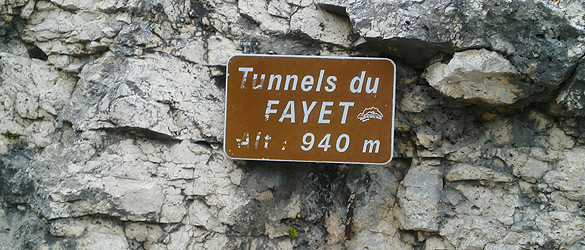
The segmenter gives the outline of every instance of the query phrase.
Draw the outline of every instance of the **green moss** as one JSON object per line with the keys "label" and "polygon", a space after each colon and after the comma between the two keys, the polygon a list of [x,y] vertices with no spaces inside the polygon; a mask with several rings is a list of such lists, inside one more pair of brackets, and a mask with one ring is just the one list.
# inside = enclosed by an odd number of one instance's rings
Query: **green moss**
{"label": "green moss", "polygon": [[13,133],[8,131],[3,133],[2,132],[2,136],[3,136],[8,139],[10,140],[14,140],[19,138],[21,135],[17,133]]}
{"label": "green moss", "polygon": [[299,236],[299,234],[297,230],[297,229],[292,226],[289,226],[289,236],[294,238]]}

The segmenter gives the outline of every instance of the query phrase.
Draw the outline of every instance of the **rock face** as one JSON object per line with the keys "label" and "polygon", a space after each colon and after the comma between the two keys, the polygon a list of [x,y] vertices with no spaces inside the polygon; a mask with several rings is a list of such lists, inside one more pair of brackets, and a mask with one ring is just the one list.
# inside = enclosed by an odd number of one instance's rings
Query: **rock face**
{"label": "rock face", "polygon": [[0,114],[0,133],[7,135],[12,134],[14,136],[5,136],[0,143],[0,153],[7,154],[11,143],[6,137],[26,137],[27,141],[38,147],[45,147],[51,144],[51,134],[55,133],[55,120],[61,110],[71,97],[71,92],[75,85],[74,78],[61,73],[54,67],[41,60],[27,58],[8,53],[0,53],[0,78],[2,85],[0,92],[0,101],[3,105]]}
{"label": "rock face", "polygon": [[[585,188],[585,14],[584,1],[443,1],[340,1],[336,0],[202,1],[17,0],[0,2],[0,243],[0,249],[443,249],[585,249]],[[303,163],[232,161],[222,153],[225,62],[236,53],[389,57],[398,64],[394,161],[384,167]]]}
{"label": "rock face", "polygon": [[577,68],[573,77],[569,81],[566,85],[561,91],[557,97],[557,102],[563,106],[573,114],[573,115],[581,117],[585,116],[585,64],[583,60]]}
{"label": "rock face", "polygon": [[518,100],[528,96],[528,84],[522,83],[518,77],[518,73],[515,67],[501,55],[496,52],[491,52],[484,49],[480,50],[469,50],[455,53],[447,65],[440,62],[435,63],[429,66],[423,76],[429,83],[433,87],[448,96],[473,101],[479,101],[491,104],[512,104]]}
{"label": "rock face", "polygon": [[217,142],[223,135],[221,129],[222,125],[223,93],[215,84],[207,84],[210,80],[210,70],[197,65],[193,65],[164,54],[153,54],[135,58],[120,58],[113,56],[105,56],[85,66],[80,74],[81,78],[69,102],[62,111],[61,118],[72,123],[75,130],[89,130],[109,128],[129,128],[152,132],[176,139],[202,141],[206,137]]}
{"label": "rock face", "polygon": [[436,167],[424,165],[412,166],[402,182],[402,187],[398,192],[398,197],[400,202],[400,206],[397,210],[396,215],[400,221],[403,229],[408,230],[430,231],[435,233],[438,229],[439,221],[435,219],[439,216],[439,205],[443,183],[442,172]]}
{"label": "rock face", "polygon": [[[434,45],[438,51],[459,51],[482,47],[505,55],[519,71],[534,83],[534,91],[541,91],[543,87],[556,87],[570,76],[571,70],[580,59],[585,51],[583,40],[585,22],[582,17],[583,6],[580,2],[530,1],[466,1],[462,2],[444,1],[381,1],[369,0],[350,3],[347,11],[357,31],[365,38],[394,41],[400,50],[404,47],[421,47],[428,48]],[[422,53],[421,57],[430,55]]]}

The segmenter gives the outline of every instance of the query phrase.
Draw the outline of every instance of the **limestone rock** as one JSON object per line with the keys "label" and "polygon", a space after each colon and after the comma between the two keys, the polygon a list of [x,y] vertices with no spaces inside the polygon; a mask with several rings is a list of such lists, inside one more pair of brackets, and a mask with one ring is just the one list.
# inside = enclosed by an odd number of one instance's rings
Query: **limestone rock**
{"label": "limestone rock", "polygon": [[[37,11],[33,12],[25,29],[23,40],[36,43],[47,54],[64,54],[71,55],[96,53],[86,46],[93,42],[102,43],[101,47],[107,48],[111,43],[111,39],[118,33],[122,27],[121,23],[114,17],[103,13],[91,11],[82,10],[76,13],[72,13],[62,9],[48,2],[40,2],[36,4]],[[67,37],[67,39],[57,39],[61,37]]]}
{"label": "limestone rock", "polygon": [[450,169],[447,173],[445,177],[447,181],[452,181],[475,180],[484,180],[496,182],[508,182],[512,180],[512,178],[504,173],[492,170],[484,167],[471,165],[467,164],[457,164]]}
{"label": "limestone rock", "polygon": [[455,186],[454,189],[459,191],[463,196],[458,199],[455,203],[457,216],[451,218],[447,218],[441,226],[440,234],[448,240],[456,249],[465,248],[481,248],[489,242],[498,242],[501,240],[505,240],[505,236],[509,233],[506,227],[512,225],[515,221],[516,208],[520,206],[520,199],[517,189],[507,190],[499,188],[495,189],[462,183]]}
{"label": "limestone rock", "polygon": [[9,22],[13,20],[11,19],[18,13],[18,9],[23,7],[23,6],[27,5],[28,0],[16,0],[14,1],[9,1],[11,2],[4,1],[1,7],[0,8],[0,12],[2,20],[2,22],[5,20]]}
{"label": "limestone rock", "polygon": [[51,0],[51,2],[65,9],[72,10],[97,10],[106,12],[115,10],[120,8],[127,7],[127,5],[132,6],[132,3],[125,3],[128,1],[116,1],[108,0],[96,2],[77,0]]}
{"label": "limestone rock", "polygon": [[539,160],[524,153],[520,152],[516,150],[509,150],[507,153],[502,155],[508,155],[504,158],[508,164],[513,167],[513,174],[525,180],[533,183],[542,178],[545,173],[550,170],[550,163]]}
{"label": "limestone rock", "polygon": [[30,119],[45,118],[50,118],[58,114],[58,112],[65,104],[74,85],[67,77],[61,74],[56,70],[40,60],[26,58],[6,53],[0,53],[0,61],[2,69],[0,77],[3,83],[5,99],[12,95],[15,104],[9,103],[7,98],[5,101],[5,110],[15,112],[19,117]]}
{"label": "limestone rock", "polygon": [[557,242],[563,242],[563,245],[568,246],[568,248],[577,249],[581,248],[585,245],[581,241],[585,235],[582,231],[578,229],[580,224],[585,223],[585,220],[580,216],[576,216],[572,213],[559,211],[553,211],[551,212],[543,213],[537,216],[535,220],[535,225],[537,229],[542,230],[543,233],[552,239]]}
{"label": "limestone rock", "polygon": [[427,238],[425,241],[425,250],[445,250],[450,249],[448,250],[455,249],[455,248],[447,242],[442,239],[439,237],[430,237],[432,238]]}
{"label": "limestone rock", "polygon": [[483,49],[481,50],[469,50],[455,53],[452,59],[446,64],[439,62],[433,64],[428,67],[423,75],[430,85],[444,94],[451,97],[474,101],[479,101],[494,105],[511,104],[529,95],[527,85],[519,80],[517,71],[513,65],[501,55],[496,52],[491,52]]}
{"label": "limestone rock", "polygon": [[141,55],[145,49],[152,49],[161,46],[162,42],[161,38],[153,32],[153,28],[151,23],[144,21],[142,22],[136,21],[123,27],[118,33],[115,38],[114,43],[114,51],[128,55]]}
{"label": "limestone rock", "polygon": [[398,106],[401,111],[411,113],[418,113],[423,112],[426,108],[431,107],[438,104],[438,100],[430,95],[431,88],[427,86],[416,85],[414,86],[410,86],[409,90],[404,95]]}
{"label": "limestone rock", "polygon": [[[107,56],[95,63],[84,68],[80,82],[70,101],[64,109],[61,118],[73,123],[75,129],[82,130],[105,128],[123,128],[140,129],[174,138],[200,140],[204,138],[214,138],[219,141],[222,137],[221,127],[223,120],[219,119],[222,108],[223,92],[214,85],[204,85],[210,80],[204,68],[179,61],[174,58],[162,55],[151,55],[141,58],[133,58],[125,59]],[[198,122],[192,123],[194,117]]]}
{"label": "limestone rock", "polygon": [[[213,231],[222,231],[223,224],[234,222],[230,214],[245,203],[245,199],[235,199],[227,196],[235,185],[230,181],[229,174],[234,169],[226,168],[225,158],[214,156],[215,160],[210,161],[211,151],[207,148],[186,141],[172,145],[161,143],[149,143],[145,141],[124,140],[105,146],[104,152],[97,154],[94,147],[103,140],[101,136],[87,135],[85,140],[77,141],[70,145],[59,144],[49,147],[33,166],[42,169],[48,169],[48,177],[42,180],[43,188],[38,191],[47,197],[45,205],[50,209],[45,211],[46,218],[66,218],[71,215],[78,216],[101,214],[118,217],[125,221],[141,221],[171,223],[180,223],[186,216],[190,225],[204,226]],[[183,193],[188,193],[187,183],[197,186],[208,186],[218,193],[208,199],[209,205],[195,206],[203,203],[194,203],[190,208],[184,201]],[[63,157],[70,160],[65,165],[53,164],[47,160],[55,157]],[[63,171],[69,176],[66,180],[62,180],[58,171]],[[202,216],[210,213],[208,206],[216,209],[212,216]],[[208,169],[204,162],[216,162],[210,164],[216,168]],[[87,155],[79,155],[79,153],[88,151]],[[213,192],[208,190],[207,196]],[[218,178],[211,178],[214,174]],[[206,176],[204,180],[201,176]]]}
{"label": "limestone rock", "polygon": [[189,40],[181,40],[180,42],[181,44],[177,47],[180,47],[176,53],[176,55],[184,57],[187,61],[199,64],[207,64],[207,51],[205,48],[206,45],[205,41],[187,39]]}
{"label": "limestone rock", "polygon": [[425,165],[418,165],[410,168],[402,183],[402,188],[399,189],[398,196],[400,203],[400,208],[396,214],[404,230],[438,231],[439,227],[439,203],[441,196],[440,192],[443,186],[442,174],[437,167]]}
{"label": "limestone rock", "polygon": [[267,223],[265,226],[266,230],[266,234],[267,234],[269,238],[273,239],[289,235],[289,229],[283,224],[276,222],[270,222],[272,223]]}
{"label": "limestone rock", "polygon": [[554,127],[549,130],[550,132],[548,140],[549,144],[553,149],[557,150],[561,150],[566,148],[569,149],[573,147],[575,143],[574,140],[563,131],[557,127]]}
{"label": "limestone rock", "polygon": [[585,199],[585,193],[584,186],[579,184],[584,180],[585,176],[583,168],[585,161],[585,149],[581,148],[576,148],[575,150],[567,151],[562,154],[563,159],[556,164],[556,168],[546,173],[543,178],[550,185],[556,189],[560,190],[567,198],[583,202]]}
{"label": "limestone rock", "polygon": [[424,147],[431,150],[436,148],[437,146],[441,141],[441,135],[439,132],[435,131],[430,127],[426,126],[421,126],[416,132],[416,139],[417,137],[419,143]]}
{"label": "limestone rock", "polygon": [[96,249],[94,248],[120,249],[129,248],[129,243],[126,238],[124,233],[124,229],[120,226],[110,221],[106,221],[98,219],[94,219],[85,222],[87,227],[84,237],[77,241],[77,246],[81,249]]}
{"label": "limestone rock", "polygon": [[88,226],[81,223],[75,223],[75,221],[71,221],[67,219],[59,219],[57,220],[56,220],[51,224],[50,233],[55,236],[67,236],[72,237],[70,236],[77,237],[82,236],[85,232]]}
{"label": "limestone rock", "polygon": [[35,216],[30,209],[6,208],[7,207],[0,208],[0,240],[4,244],[0,244],[0,250],[20,249],[24,249],[30,246],[41,246],[43,243],[43,238],[38,235],[38,232],[48,233],[49,229],[45,223],[39,218]]}
{"label": "limestone rock", "polygon": [[356,1],[350,0],[346,1],[342,0],[318,0],[314,2],[319,5],[322,8],[339,15],[347,16],[346,8],[352,3]]}
{"label": "limestone rock", "polygon": [[585,24],[580,14],[585,8],[582,2],[525,1],[521,2],[495,1],[488,0],[467,2],[457,2],[441,0],[421,1],[386,1],[369,0],[352,2],[347,8],[348,14],[355,28],[361,36],[372,40],[381,39],[388,42],[392,53],[422,66],[431,57],[439,51],[449,53],[478,48],[484,48],[504,54],[520,74],[527,75],[534,83],[530,85],[530,89],[539,92],[545,89],[554,88],[569,77],[573,67],[585,53],[583,42],[585,35]]}
{"label": "limestone rock", "polygon": [[568,111],[577,116],[581,117],[585,116],[585,63],[581,62],[577,68],[575,74],[569,81],[556,98],[556,102],[564,106]]}
{"label": "limestone rock", "polygon": [[[54,120],[69,98],[75,83],[67,76],[59,73],[56,69],[37,59],[30,59],[6,53],[0,53],[0,101],[3,105],[0,109],[0,133],[11,133],[31,142],[39,147],[47,147],[50,143],[50,136],[55,130]],[[0,140],[3,144],[10,144],[10,138],[2,136]],[[0,154],[6,153],[7,148],[0,146]]]}
{"label": "limestone rock", "polygon": [[156,225],[151,225],[143,223],[128,223],[124,229],[126,237],[140,242],[156,243],[163,236],[164,232],[160,226]]}
{"label": "limestone rock", "polygon": [[189,224],[203,227],[210,231],[225,232],[225,226],[221,225],[217,218],[217,213],[213,215],[209,213],[212,212],[206,204],[200,201],[195,200],[189,208],[189,213],[188,217],[189,219]]}
{"label": "limestone rock", "polygon": [[543,114],[535,111],[531,111],[529,115],[529,119],[530,119],[536,123],[535,125],[537,130],[544,130],[551,126],[551,121]]}
{"label": "limestone rock", "polygon": [[[404,239],[399,237],[398,228],[396,227],[397,221],[392,212],[397,202],[396,193],[398,189],[398,181],[394,175],[387,169],[376,166],[367,166],[367,172],[372,176],[373,185],[365,191],[365,199],[356,203],[354,212],[353,224],[356,232],[351,241],[347,243],[349,248],[360,248],[364,247],[375,248],[408,249],[412,249],[412,246]],[[384,190],[384,192],[378,192],[373,190]],[[361,188],[356,185],[355,189]],[[361,230],[367,228],[369,230]]]}
{"label": "limestone rock", "polygon": [[290,17],[291,11],[291,6],[283,1],[269,1],[262,0],[258,1],[238,1],[238,7],[241,13],[259,24],[260,29],[269,33],[278,34],[284,34],[288,33],[289,25],[288,21],[284,18]]}
{"label": "limestone rock", "polygon": [[219,65],[223,66],[227,64],[228,59],[233,55],[241,53],[238,48],[234,43],[234,42],[221,36],[216,36],[208,39],[208,65]]}
{"label": "limestone rock", "polygon": [[350,36],[351,28],[350,23],[345,19],[334,14],[323,11],[323,9],[307,7],[299,10],[292,15],[290,22],[291,30],[306,35],[315,40],[347,47],[350,45],[349,34]]}

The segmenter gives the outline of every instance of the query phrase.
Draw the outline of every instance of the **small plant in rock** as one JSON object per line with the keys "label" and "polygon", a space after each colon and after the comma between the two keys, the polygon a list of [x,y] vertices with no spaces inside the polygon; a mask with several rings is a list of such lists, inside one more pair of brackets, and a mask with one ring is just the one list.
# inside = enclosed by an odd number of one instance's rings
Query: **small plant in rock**
{"label": "small plant in rock", "polygon": [[299,235],[299,234],[296,228],[292,226],[289,226],[289,236],[293,238],[298,237]]}
{"label": "small plant in rock", "polygon": [[5,131],[7,132],[2,133],[2,137],[3,136],[8,139],[10,140],[14,140],[18,139],[21,135],[17,133],[13,133],[9,131]]}

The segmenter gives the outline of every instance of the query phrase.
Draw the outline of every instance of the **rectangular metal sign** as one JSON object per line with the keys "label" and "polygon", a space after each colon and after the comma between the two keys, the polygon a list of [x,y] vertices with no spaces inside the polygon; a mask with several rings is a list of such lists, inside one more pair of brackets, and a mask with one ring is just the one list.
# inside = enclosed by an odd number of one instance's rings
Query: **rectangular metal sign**
{"label": "rectangular metal sign", "polygon": [[363,164],[387,164],[393,157],[393,146],[396,66],[391,60],[379,58],[353,58],[257,55],[237,55],[230,58],[227,65],[224,152],[232,159],[321,162]]}

